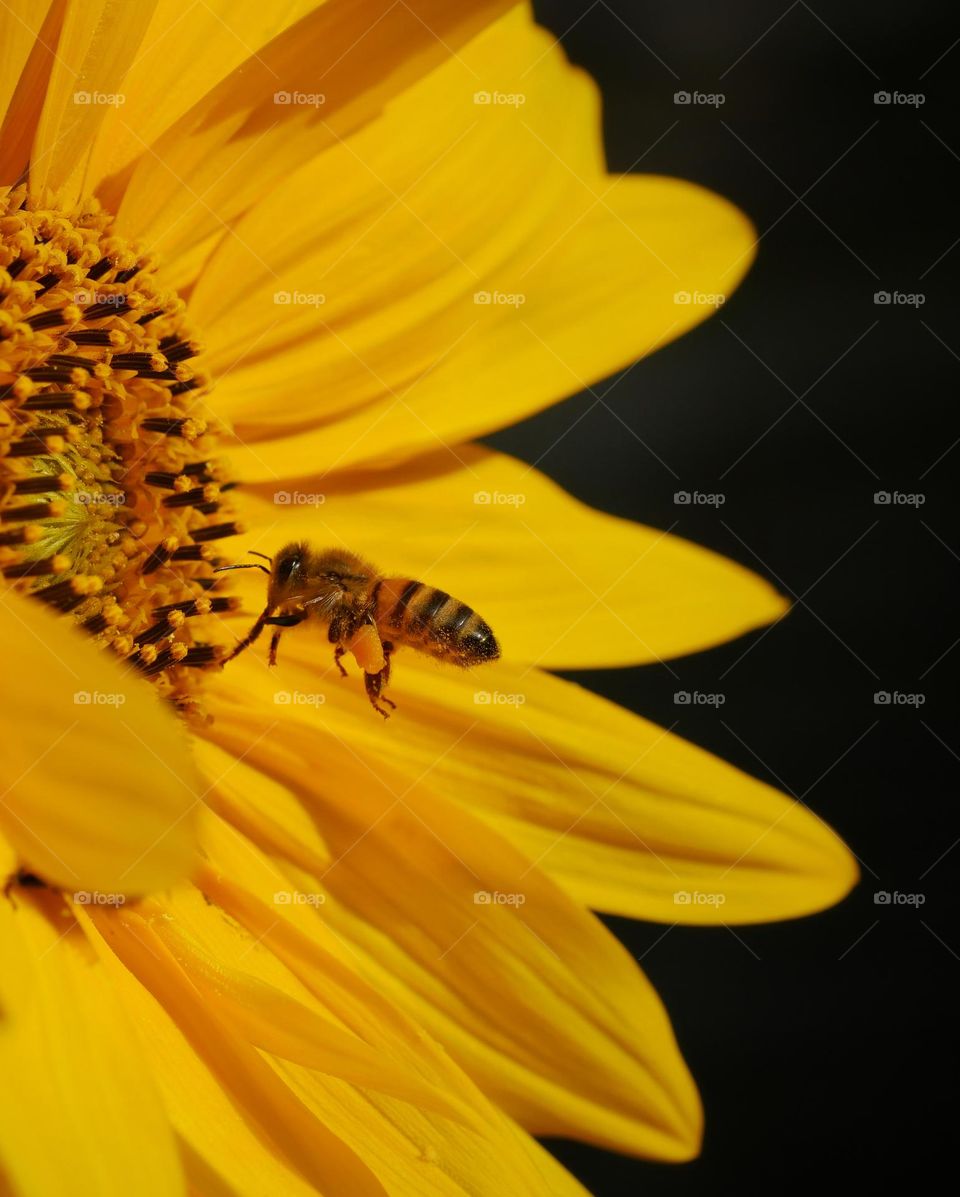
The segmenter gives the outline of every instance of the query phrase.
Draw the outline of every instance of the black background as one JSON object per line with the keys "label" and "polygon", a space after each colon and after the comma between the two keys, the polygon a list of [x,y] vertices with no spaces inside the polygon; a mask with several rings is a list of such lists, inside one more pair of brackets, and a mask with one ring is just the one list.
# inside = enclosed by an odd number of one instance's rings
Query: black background
{"label": "black background", "polygon": [[[960,18],[949,6],[735,2],[644,5],[540,0],[537,15],[602,85],[608,167],[677,175],[702,183],[735,201],[763,232],[757,265],[718,316],[651,357],[614,388],[609,401],[637,439],[599,406],[539,462],[541,468],[589,504],[685,536],[750,566],[796,600],[792,613],[769,632],[663,666],[569,675],[804,800],[840,832],[863,863],[863,883],[843,905],[814,918],[735,930],[683,929],[609,920],[663,995],[707,1109],[703,1156],[691,1165],[669,1166],[622,1158],[568,1142],[549,1145],[595,1194],[808,1190],[812,1183],[889,1183],[900,1174],[923,1191],[926,1170],[948,1166],[954,1129],[956,987],[960,934],[949,918],[960,848],[956,808],[960,737],[948,703],[960,651],[956,614],[960,543],[948,506],[960,454],[956,393],[960,374],[960,333],[952,313],[960,251],[957,211],[960,141],[956,118]],[[571,399],[489,441],[533,462],[591,405],[588,395]],[[680,688],[727,695],[721,709],[674,706]],[[672,96],[678,90],[724,93],[723,107],[679,107]],[[724,493],[720,509],[674,505],[677,490]],[[924,894],[922,908],[875,905],[877,890]],[[925,94],[923,107],[875,105],[880,90]],[[924,294],[923,306],[876,306],[876,291]],[[874,504],[876,491],[922,493],[922,507]],[[874,704],[880,690],[923,694],[923,707]]]}

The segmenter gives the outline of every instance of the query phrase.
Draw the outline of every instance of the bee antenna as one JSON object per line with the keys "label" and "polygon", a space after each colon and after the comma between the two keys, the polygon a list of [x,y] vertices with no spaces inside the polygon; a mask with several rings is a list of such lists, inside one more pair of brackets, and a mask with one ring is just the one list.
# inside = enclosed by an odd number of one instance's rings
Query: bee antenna
{"label": "bee antenna", "polygon": [[254,550],[247,550],[248,554],[257,556],[269,562],[272,567],[273,562],[273,558],[267,555]]}
{"label": "bee antenna", "polygon": [[244,563],[218,567],[213,572],[224,572],[232,570],[237,570],[255,568],[260,570],[270,576],[271,571],[264,566],[254,563]]}

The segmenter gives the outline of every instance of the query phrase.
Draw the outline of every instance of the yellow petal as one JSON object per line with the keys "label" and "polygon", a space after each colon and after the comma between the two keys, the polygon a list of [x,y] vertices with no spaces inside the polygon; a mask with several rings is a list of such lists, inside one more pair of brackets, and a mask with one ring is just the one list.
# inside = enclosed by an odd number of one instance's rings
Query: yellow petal
{"label": "yellow petal", "polygon": [[[170,927],[181,946],[192,945],[180,959],[193,981],[197,979],[190,956],[201,941],[232,971],[244,970],[252,981],[274,985],[342,1022],[377,1051],[385,1072],[405,1068],[411,1084],[429,1082],[469,1108],[470,1127],[367,1089],[363,1091],[306,1067],[272,1062],[287,1091],[283,1100],[311,1109],[319,1125],[317,1151],[324,1151],[324,1139],[331,1134],[350,1145],[391,1193],[457,1194],[506,1191],[549,1197],[583,1192],[564,1172],[480,1096],[444,1053],[357,974],[292,925],[290,916],[306,911],[319,932],[324,931],[314,909],[265,902],[248,891],[250,887],[268,897],[284,879],[277,868],[223,824],[218,835],[212,826],[205,847],[217,864],[203,871],[204,895],[217,903],[225,899],[224,911],[181,893],[163,916],[137,925],[137,933],[153,944],[170,944]],[[163,1006],[172,990],[159,969],[151,972],[149,994],[120,966],[104,943],[104,967],[114,966],[118,988],[135,1013],[173,1122],[184,1140],[187,1172],[200,1191],[278,1192],[296,1194],[307,1191],[287,1166],[251,1115],[257,1108],[259,1079],[252,1077],[235,1093],[216,1044],[212,1049],[184,1005]],[[204,1001],[234,1040],[246,1030],[208,989]],[[353,1191],[329,1162],[325,1193]],[[237,865],[243,882],[229,881],[220,870]],[[100,919],[107,937],[116,941],[115,920]],[[544,1183],[530,1183],[540,1173]]]}
{"label": "yellow petal", "polygon": [[[287,1162],[321,1192],[346,1192],[381,1197],[385,1191],[355,1153],[318,1121],[275,1075],[268,1062],[227,1023],[219,1018],[179,967],[150,921],[132,909],[109,911],[91,905],[84,912],[122,962],[179,1025],[192,1046],[218,1078],[244,1116],[265,1142],[271,1142]],[[142,1002],[138,1009],[141,1027],[146,1018]],[[135,995],[128,990],[124,999],[136,1004]]]}
{"label": "yellow petal", "polygon": [[[265,478],[264,468],[295,475],[368,461],[388,462],[490,432],[591,384],[679,335],[714,310],[703,303],[676,303],[676,293],[730,293],[751,261],[753,231],[741,212],[694,184],[651,176],[609,178],[602,165],[599,96],[591,80],[567,64],[555,40],[518,9],[388,106],[379,119],[316,158],[248,214],[204,269],[190,303],[219,381],[218,397],[239,433],[237,459],[244,477]],[[497,95],[524,94],[524,106],[473,103],[477,89]],[[323,436],[301,443],[292,434],[319,425]]]}
{"label": "yellow petal", "polygon": [[170,1197],[186,1192],[174,1138],[129,1020],[82,932],[54,893],[47,891],[15,889],[0,901],[0,1075],[0,1171],[16,1194],[86,1193],[122,1197],[132,1193]]}
{"label": "yellow petal", "polygon": [[[421,782],[412,784],[374,755],[365,763],[352,745],[292,707],[274,727],[276,707],[265,702],[255,660],[236,671],[234,698],[225,683],[210,697],[215,718],[205,735],[226,751],[244,755],[244,763],[225,780],[221,792],[258,804],[255,769],[270,778],[271,809],[276,806],[276,786],[288,791],[287,803],[302,803],[327,844],[327,862],[299,886],[324,892],[323,919],[357,954],[364,974],[437,1037],[487,1094],[534,1133],[571,1135],[656,1158],[688,1159],[699,1143],[700,1113],[696,1091],[678,1052],[666,1014],[652,989],[628,955],[595,918],[579,908],[507,842]],[[477,893],[521,894],[523,904],[478,901]],[[217,759],[200,754],[201,763],[216,776],[224,772]]]}
{"label": "yellow petal", "polygon": [[[206,896],[221,906],[254,938],[258,952],[243,954],[242,966],[263,969],[263,948],[274,954],[328,1012],[377,1050],[385,1066],[402,1066],[408,1074],[444,1092],[457,1113],[438,1119],[420,1102],[398,1102],[371,1090],[361,1095],[368,1107],[360,1108],[356,1091],[339,1086],[335,1092],[301,1067],[282,1067],[321,1116],[344,1135],[375,1170],[391,1192],[495,1193],[502,1191],[543,1194],[581,1193],[580,1187],[536,1144],[481,1095],[444,1050],[357,971],[357,958],[347,943],[326,925],[323,907],[318,904],[277,903],[277,888],[292,885],[279,865],[219,819],[205,822],[204,849],[212,864],[199,878]],[[231,952],[222,948],[217,955],[231,959]],[[321,897],[315,889],[299,896]],[[376,1123],[371,1125],[370,1110],[376,1111]]]}
{"label": "yellow petal", "polygon": [[[809,808],[660,728],[572,684],[527,667],[501,662],[468,673],[438,667],[409,653],[396,655],[390,693],[399,706],[387,733],[366,710],[359,678],[339,681],[323,660],[328,647],[306,634],[285,638],[271,688],[284,695],[321,693],[325,698],[317,720],[318,730],[339,736],[376,769],[389,765],[412,781],[425,774],[458,808],[484,820],[584,904],[603,911],[673,923],[737,923],[770,921],[811,913],[838,902],[858,880],[855,861],[842,842]],[[259,684],[251,668],[249,685]]]}
{"label": "yellow petal", "polygon": [[195,841],[194,814],[200,794],[181,724],[142,679],[95,647],[66,620],[57,620],[38,603],[8,593],[0,605],[0,639],[4,653],[2,692],[6,715],[5,786],[0,798],[0,827],[26,866],[46,880],[71,892],[85,890],[134,894],[165,887],[188,869]]}
{"label": "yellow petal", "polygon": [[[506,6],[507,0],[466,0],[454,6],[443,0],[369,0],[361,5],[345,0],[329,0],[251,55],[177,121],[127,171],[104,182],[97,193],[118,216],[119,230],[143,238],[171,263],[212,234],[222,234],[257,198],[274,193],[280,198],[280,184],[305,160],[335,139],[371,118],[384,102],[444,58]],[[277,93],[324,97],[318,103],[277,102]]]}
{"label": "yellow petal", "polygon": [[[242,546],[271,554],[292,540],[345,546],[371,560],[387,575],[419,578],[444,590],[478,610],[493,627],[508,659],[558,668],[643,664],[690,653],[728,640],[781,616],[787,605],[767,583],[739,565],[680,538],[587,508],[531,466],[478,446],[463,445],[451,456],[441,453],[394,470],[336,473],[260,486],[240,497],[244,521],[251,533]],[[262,607],[262,575],[238,575],[249,611]],[[232,624],[241,635],[243,622]]]}
{"label": "yellow petal", "polygon": [[92,152],[89,173],[90,186],[94,189],[104,176],[121,172],[190,108],[267,43],[318,5],[316,0],[291,0],[284,4],[265,4],[260,0],[208,0],[185,6],[181,0],[159,0],[137,55],[133,57],[123,83],[124,105],[108,109]]}
{"label": "yellow petal", "polygon": [[40,33],[50,5],[50,0],[9,0],[0,9],[0,127],[2,125],[19,79]]}
{"label": "yellow petal", "polygon": [[164,1108],[179,1142],[184,1168],[191,1184],[190,1192],[224,1196],[236,1194],[282,1194],[286,1197],[315,1197],[317,1190],[282,1159],[274,1143],[263,1142],[217,1076],[209,1071],[169,1014],[120,961],[92,924],[87,930],[99,958],[99,966],[108,974],[114,992],[134,1022],[145,1067],[161,1095]]}
{"label": "yellow petal", "polygon": [[209,915],[196,891],[182,891],[166,899],[162,910],[145,904],[140,908],[147,918],[154,916],[154,931],[213,1008],[249,1042],[267,1052],[359,1086],[396,1097],[442,1116],[467,1121],[466,1112],[439,1090],[420,1081],[312,1007],[299,993],[290,993],[277,979],[266,980],[249,972],[250,941],[242,942],[241,958],[232,966],[230,955],[218,950],[232,929],[214,928],[222,932],[209,952],[192,937],[199,916],[206,925]]}
{"label": "yellow petal", "polygon": [[157,0],[138,0],[133,5],[121,0],[85,0],[67,5],[31,156],[30,185],[33,196],[53,190],[65,206],[90,193],[91,183],[87,171],[92,148],[108,109],[124,104],[123,84],[127,69],[134,60],[151,19]]}
{"label": "yellow petal", "polygon": [[47,89],[66,8],[66,0],[52,0],[46,5],[34,5],[31,0],[15,0],[15,4],[2,6],[4,25],[0,30],[5,48],[4,86],[8,89],[0,135],[0,182],[13,184],[26,177],[34,135],[46,100]]}

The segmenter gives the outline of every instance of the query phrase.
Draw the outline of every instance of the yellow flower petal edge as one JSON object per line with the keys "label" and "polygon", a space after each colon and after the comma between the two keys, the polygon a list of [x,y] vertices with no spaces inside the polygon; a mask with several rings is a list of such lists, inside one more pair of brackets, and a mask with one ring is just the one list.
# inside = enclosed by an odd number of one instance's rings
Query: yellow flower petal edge
{"label": "yellow flower petal edge", "polygon": [[[349,945],[327,925],[321,905],[276,904],[276,887],[291,885],[277,865],[224,821],[212,816],[204,822],[203,848],[212,865],[197,879],[205,895],[214,897],[259,945],[282,962],[314,998],[355,1033],[415,1078],[445,1092],[450,1105],[465,1112],[439,1118],[419,1102],[399,1102],[369,1091],[362,1095],[383,1122],[373,1134],[365,1127],[356,1094],[342,1086],[324,1093],[319,1081],[308,1083],[307,1091],[323,1116],[352,1142],[392,1192],[390,1177],[395,1177],[398,1192],[423,1191],[423,1163],[432,1162],[433,1183],[439,1185],[441,1171],[451,1192],[499,1192],[504,1186],[523,1193],[581,1193],[580,1187],[545,1151],[483,1097],[441,1047],[357,971],[357,959]],[[222,920],[218,920],[218,956],[229,961],[237,949],[225,942]],[[199,932],[202,917],[212,924],[207,906],[194,905],[197,918],[190,922],[190,933]],[[263,950],[253,960],[246,950],[239,961],[241,967],[263,969]],[[293,1069],[302,1085],[306,1078],[301,1067]]]}
{"label": "yellow flower petal edge", "polygon": [[176,1145],[131,1022],[107,977],[98,967],[83,934],[55,894],[31,890],[32,900],[0,896],[0,1075],[0,1175],[17,1195],[93,1193],[107,1197],[124,1197],[133,1192],[149,1197],[175,1197],[186,1192]]}
{"label": "yellow flower petal edge", "polygon": [[[599,92],[588,76],[569,66],[554,39],[519,10],[504,18],[390,105],[379,119],[305,165],[287,184],[292,202],[282,222],[267,203],[254,207],[205,266],[191,302],[209,345],[220,401],[236,426],[240,474],[249,479],[311,472],[318,460],[332,467],[395,461],[484,434],[587,387],[681,334],[714,310],[703,303],[677,303],[677,293],[731,293],[752,260],[755,234],[748,220],[730,203],[693,184],[654,176],[608,177],[601,160]],[[477,88],[492,94],[525,93],[522,107],[474,103]],[[315,196],[330,196],[329,219],[317,221]],[[318,437],[307,442],[294,435],[319,425]],[[283,405],[270,401],[279,386],[286,392]],[[246,281],[240,295],[231,282],[239,275]],[[616,408],[616,389],[602,401]],[[410,127],[419,133],[408,153]]]}
{"label": "yellow flower petal edge", "polygon": [[87,916],[117,956],[146,989],[152,992],[183,1028],[193,1048],[241,1106],[245,1118],[270,1141],[286,1160],[320,1191],[348,1191],[371,1197],[382,1197],[384,1189],[356,1154],[312,1115],[274,1073],[268,1060],[226,1021],[220,1019],[180,968],[150,921],[134,910],[111,912],[90,905]]}
{"label": "yellow flower petal edge", "polygon": [[[811,913],[840,901],[858,880],[856,861],[835,833],[809,808],[669,732],[581,688],[528,666],[503,661],[471,673],[446,669],[401,652],[395,656],[391,693],[399,705],[390,735],[371,720],[358,678],[340,679],[325,662],[329,650],[319,637],[286,637],[279,666],[268,676],[255,658],[233,684],[281,695],[323,695],[315,721],[318,738],[332,736],[351,746],[361,760],[402,773],[409,785],[425,774],[455,807],[483,820],[563,886],[578,901],[601,911],[673,923],[763,923]],[[358,764],[354,786],[361,785],[365,767]]]}
{"label": "yellow flower petal edge", "polygon": [[79,914],[106,980],[135,1025],[145,1070],[158,1092],[181,1154],[182,1165],[192,1193],[215,1194],[283,1194],[292,1197],[314,1197],[318,1189],[302,1177],[257,1124],[250,1121],[242,1101],[237,1100],[215,1070],[211,1070],[164,1007],[116,955],[87,916]]}
{"label": "yellow flower petal edge", "polygon": [[[121,172],[144,153],[144,145],[152,145],[177,120],[263,46],[317,7],[317,0],[288,0],[283,4],[265,4],[260,0],[207,0],[185,8],[181,0],[158,0],[137,55],[133,57],[123,80],[124,104],[108,107],[91,155],[89,177],[95,181]],[[188,53],[170,52],[177,47],[188,47]],[[202,46],[202,53],[192,51]]]}
{"label": "yellow flower petal edge", "polygon": [[[121,233],[142,238],[172,263],[215,234],[220,235],[260,197],[273,194],[289,175],[319,150],[374,117],[383,104],[451,54],[508,6],[508,0],[464,0],[453,6],[445,0],[364,0],[328,0],[257,50],[176,121],[126,169],[100,183],[96,193],[117,215]],[[277,93],[323,96],[314,104],[277,102]],[[290,200],[284,187],[284,209]]]}
{"label": "yellow flower petal edge", "polygon": [[[276,857],[299,890],[323,893],[322,919],[355,952],[363,974],[436,1037],[492,1099],[534,1133],[573,1135],[622,1150],[667,1159],[689,1158],[699,1146],[701,1108],[657,995],[625,951],[595,918],[577,906],[511,845],[421,781],[413,784],[382,764],[359,761],[352,746],[291,712],[273,727],[248,666],[244,698],[220,696],[206,737],[227,754],[243,751],[246,759],[216,787],[221,811]],[[299,826],[296,805],[302,805],[326,846],[312,855],[276,821],[290,817]],[[198,746],[198,759],[210,775],[222,774],[223,753]],[[268,810],[257,792],[256,770],[267,775]],[[482,894],[522,894],[522,899],[485,903]],[[309,762],[324,759],[322,776]]]}
{"label": "yellow flower petal edge", "polygon": [[[441,1049],[357,975],[349,958],[341,962],[318,945],[324,929],[314,910],[271,902],[275,886],[286,883],[267,859],[210,815],[204,849],[213,859],[200,875],[204,896],[181,888],[158,917],[148,903],[131,912],[138,935],[171,947],[186,975],[197,984],[196,952],[207,951],[226,966],[228,977],[241,977],[249,993],[273,991],[265,1006],[255,997],[249,1008],[253,1020],[276,1014],[277,993],[345,1027],[380,1055],[385,1072],[405,1072],[410,1090],[443,1092],[450,1107],[461,1105],[464,1114],[437,1113],[428,1106],[347,1084],[327,1067],[292,1062],[291,1039],[278,1057],[260,1042],[262,1029],[250,1040],[251,1018],[236,1020],[218,990],[198,986],[205,1005],[240,1038],[258,1045],[277,1076],[325,1129],[350,1146],[390,1193],[465,1194],[503,1189],[526,1194],[582,1193],[578,1185],[477,1092]],[[259,1126],[233,1136],[237,1151],[225,1150],[216,1090],[210,1092],[210,1068],[225,1080],[215,1055],[191,1051],[188,1043],[197,1032],[191,1021],[175,1023],[176,1009],[160,1007],[169,988],[158,969],[148,979],[149,992],[125,975],[117,975],[118,989],[135,1013],[174,1125],[191,1147],[185,1158],[189,1176],[206,1171],[235,1184],[239,1156],[262,1177],[272,1171],[278,1181],[286,1170],[282,1159],[263,1160],[262,1147],[270,1145]],[[293,926],[290,916],[306,912],[316,927],[312,937]],[[249,1085],[232,1099],[249,1111],[258,1099]],[[104,967],[112,973],[123,967],[101,941]],[[115,940],[114,916],[98,920],[108,939]],[[253,1187],[251,1191],[301,1192],[294,1174],[292,1186],[275,1189]],[[233,882],[223,874],[237,865],[242,880]],[[322,1191],[344,1192],[345,1177]],[[203,900],[213,897],[221,910]]]}
{"label": "yellow flower petal edge", "polygon": [[[507,658],[559,668],[645,664],[711,647],[778,618],[787,605],[769,584],[738,564],[675,536],[602,513],[577,501],[537,470],[512,458],[474,445],[461,445],[451,454],[440,452],[396,470],[340,472],[245,489],[237,504],[250,531],[242,547],[269,553],[294,539],[350,548],[373,561],[386,574],[417,577],[465,600],[493,626]],[[237,576],[250,612],[262,606],[262,578]]]}
{"label": "yellow flower petal edge", "polygon": [[176,927],[173,912],[180,908],[171,900],[162,909],[145,902],[137,910],[153,923],[154,930],[202,994],[249,1042],[277,1057],[298,1063],[355,1085],[411,1102],[426,1110],[469,1124],[469,1114],[443,1093],[393,1065],[361,1040],[320,1015],[299,997],[286,992],[281,987],[228,964],[220,954],[215,958]]}
{"label": "yellow flower petal edge", "polygon": [[69,892],[98,890],[107,893],[137,894],[166,887],[188,870],[196,843],[195,815],[201,794],[183,726],[136,673],[95,648],[87,638],[34,603],[8,591],[0,603],[0,640],[5,654],[1,689],[5,718],[6,785],[0,797],[0,833],[10,842],[23,866]]}
{"label": "yellow flower petal edge", "polygon": [[87,167],[91,148],[111,106],[122,103],[124,77],[131,61],[135,60],[154,11],[156,0],[142,0],[132,5],[120,0],[86,0],[64,5],[63,24],[56,42],[42,112],[37,126],[29,162],[30,185],[34,196],[55,193],[68,203],[91,193],[94,182],[88,175]]}
{"label": "yellow flower petal edge", "polygon": [[0,126],[2,126],[22,72],[38,39],[42,34],[42,28],[50,5],[48,0],[10,0],[0,8]]}

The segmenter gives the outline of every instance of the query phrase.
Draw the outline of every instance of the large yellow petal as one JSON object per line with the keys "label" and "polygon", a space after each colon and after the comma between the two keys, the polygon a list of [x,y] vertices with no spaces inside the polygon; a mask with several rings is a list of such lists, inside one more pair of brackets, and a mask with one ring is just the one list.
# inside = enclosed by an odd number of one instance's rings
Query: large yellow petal
{"label": "large yellow petal", "polygon": [[482,819],[583,903],[599,910],[673,923],[759,923],[811,913],[838,902],[858,879],[854,859],[836,835],[808,808],[664,730],[580,688],[532,668],[502,662],[466,673],[401,652],[396,657],[390,692],[400,707],[387,727],[368,710],[359,677],[340,680],[324,659],[330,651],[321,636],[288,634],[281,646],[279,667],[266,679],[262,660],[247,661],[244,684],[285,696],[321,694],[324,701],[312,707],[318,736],[336,736],[356,752],[361,779],[365,762],[375,773],[388,766],[412,782],[426,774],[457,808]]}
{"label": "large yellow petal", "polygon": [[[385,1065],[401,1063],[411,1077],[441,1089],[463,1113],[436,1119],[419,1101],[398,1103],[370,1091],[364,1094],[367,1110],[357,1106],[354,1093],[341,1087],[333,1094],[327,1093],[300,1068],[284,1069],[326,1120],[338,1127],[364,1158],[368,1160],[391,1192],[486,1192],[581,1193],[580,1187],[537,1145],[482,1096],[442,1048],[409,1019],[376,986],[361,978],[352,949],[325,921],[323,908],[314,904],[276,903],[278,886],[290,896],[290,882],[277,864],[221,819],[204,824],[204,850],[212,864],[198,879],[206,895],[224,907],[262,947],[275,954],[329,1013],[376,1049]],[[370,1111],[376,1111],[377,1130],[370,1127]],[[432,1163],[427,1181],[424,1163]],[[251,967],[249,953],[241,963]],[[318,893],[299,894],[316,900]],[[217,953],[230,960],[230,950]],[[253,966],[262,964],[262,951]]]}
{"label": "large yellow petal", "polygon": [[31,0],[15,0],[14,5],[3,5],[4,25],[0,32],[3,36],[5,65],[4,86],[7,92],[0,132],[0,183],[11,186],[26,177],[35,133],[46,99],[50,74],[55,61],[56,49],[66,9],[66,0],[52,0],[46,5],[33,5]]}
{"label": "large yellow petal", "polygon": [[54,618],[38,602],[7,593],[0,603],[0,638],[4,655],[2,693],[5,716],[5,782],[0,798],[0,827],[27,868],[68,891],[93,890],[134,894],[168,886],[188,869],[195,844],[194,812],[201,797],[183,728],[146,682],[95,647],[67,621]]}
{"label": "large yellow petal", "polygon": [[264,1051],[374,1092],[387,1094],[447,1118],[469,1122],[467,1111],[444,1093],[405,1070],[320,1009],[297,987],[286,984],[287,974],[278,963],[273,975],[251,970],[251,941],[209,914],[198,892],[184,889],[166,899],[161,907],[144,904],[140,909],[153,923],[157,935],[209,1004],[248,1041]]}
{"label": "large yellow petal", "polygon": [[[258,478],[263,466],[296,474],[367,461],[391,461],[488,432],[587,386],[677,336],[713,310],[703,303],[675,303],[676,293],[730,293],[751,261],[753,233],[748,221],[731,205],[693,184],[651,176],[611,178],[603,170],[598,92],[590,79],[569,66],[555,41],[521,10],[506,17],[387,107],[381,118],[322,154],[251,211],[203,270],[190,304],[208,345],[220,402],[235,424],[243,473]],[[524,94],[524,106],[473,103],[477,89],[491,95]],[[307,443],[292,435],[320,424],[322,435]]]}
{"label": "large yellow petal", "polygon": [[287,0],[266,4],[259,0],[207,0],[186,6],[182,0],[158,0],[152,19],[123,81],[124,104],[108,109],[92,151],[88,178],[92,189],[108,174],[120,172],[143,153],[177,120],[273,38],[319,5],[317,0]]}
{"label": "large yellow petal", "polygon": [[[481,612],[495,630],[507,659],[562,669],[648,663],[710,647],[779,617],[787,606],[769,585],[737,564],[680,538],[589,509],[525,463],[474,445],[460,445],[455,457],[440,452],[396,470],[341,472],[259,486],[254,494],[240,492],[239,506],[250,533],[241,546],[272,554],[291,540],[345,546],[375,562],[386,575],[418,577],[454,595]],[[262,575],[238,575],[250,612],[262,606]]]}
{"label": "large yellow petal", "polygon": [[149,1022],[138,992],[127,988],[123,998],[136,1010],[140,1027],[172,1017],[197,1053],[216,1076],[251,1129],[321,1193],[352,1192],[361,1197],[382,1197],[384,1189],[354,1151],[328,1130],[278,1078],[267,1059],[218,1014],[181,969],[151,922],[134,909],[111,912],[92,906],[84,912],[125,966],[163,1006]]}
{"label": "large yellow petal", "polygon": [[[317,1153],[324,1152],[324,1135],[349,1144],[390,1193],[461,1195],[503,1191],[547,1195],[580,1192],[580,1188],[487,1102],[431,1041],[349,966],[317,943],[325,930],[312,909],[273,902],[274,890],[289,883],[271,862],[224,824],[209,823],[205,849],[212,861],[201,876],[205,897],[224,906],[208,905],[196,894],[178,893],[159,917],[145,906],[130,927],[155,947],[169,948],[193,983],[200,981],[199,995],[237,1044],[237,1035],[259,1045],[288,1089],[283,1100],[309,1107],[317,1119]],[[120,972],[116,980],[150,1042],[148,1049],[175,1124],[189,1147],[187,1165],[191,1175],[205,1173],[235,1187],[248,1167],[251,1179],[239,1192],[302,1192],[280,1158],[270,1161],[262,1150],[270,1144],[250,1118],[260,1100],[256,1082],[234,1091],[217,1048],[197,1039],[202,1026],[181,1003],[162,1007],[173,988],[161,970],[136,967],[150,984],[149,994]],[[265,1029],[225,1007],[221,990],[208,988],[195,968],[195,953],[207,950],[223,965],[228,982],[242,971],[247,985],[286,993],[301,1008],[343,1023],[379,1057],[383,1077],[405,1073],[410,1092],[445,1091],[450,1110],[440,1117],[417,1104],[380,1095],[381,1082],[361,1091],[337,1077],[326,1061],[316,1070],[307,1063],[282,1063],[261,1040]],[[268,1030],[269,1035],[291,1035],[280,1056],[289,1062],[302,1016]],[[347,1176],[338,1179],[331,1160],[323,1193],[349,1192]],[[114,918],[99,918],[105,937],[127,955]],[[306,912],[316,932],[312,937],[293,925]],[[224,1085],[211,1093],[210,1068]],[[533,1184],[539,1172],[552,1183]],[[458,1103],[464,1115],[450,1113]],[[225,1121],[230,1135],[220,1133]]]}
{"label": "large yellow petal", "polygon": [[169,1197],[186,1192],[174,1138],[131,1023],[84,936],[57,895],[50,891],[15,889],[0,900],[0,1076],[0,1169],[17,1195],[95,1193],[100,1197],[126,1197],[131,1193]]}
{"label": "large yellow petal", "polygon": [[85,0],[67,5],[51,69],[42,113],[36,131],[30,165],[30,188],[34,196],[54,192],[65,207],[91,192],[88,167],[94,142],[110,108],[123,104],[123,84],[127,69],[136,56],[154,12],[156,0],[138,0],[133,5],[121,0]]}
{"label": "large yellow petal", "polygon": [[[362,972],[438,1038],[488,1095],[535,1133],[572,1135],[657,1158],[690,1158],[699,1144],[700,1112],[696,1091],[676,1047],[667,1016],[650,985],[615,939],[504,839],[420,781],[412,782],[371,754],[365,763],[353,745],[291,705],[276,722],[276,705],[265,699],[257,661],[241,664],[232,687],[223,683],[211,696],[212,723],[205,735],[221,748],[245,758],[217,788],[228,818],[234,802],[249,821],[249,804],[273,822],[260,841],[279,855],[298,889],[323,892],[322,919],[356,951]],[[278,832],[276,821],[299,803],[315,823],[326,847],[311,864],[296,837]],[[199,751],[200,764],[213,776],[223,772],[221,754]],[[523,906],[478,900],[477,893],[522,894]],[[258,789],[256,770],[264,772],[272,784]]]}
{"label": "large yellow petal", "polygon": [[170,1015],[118,958],[92,925],[87,929],[115,994],[135,1024],[145,1068],[159,1091],[168,1119],[176,1135],[192,1193],[224,1197],[244,1194],[282,1194],[292,1197],[315,1197],[317,1190],[282,1159],[275,1145],[262,1139],[252,1130],[239,1103],[235,1103],[219,1077],[208,1069]]}
{"label": "large yellow petal", "polygon": [[[8,0],[0,8],[0,127],[4,122],[8,108],[21,75],[40,33],[52,0]],[[13,181],[5,178],[4,183]]]}
{"label": "large yellow petal", "polygon": [[[255,52],[210,91],[125,170],[103,181],[97,192],[117,217],[120,231],[141,237],[176,268],[176,260],[213,234],[221,234],[260,197],[273,194],[286,212],[281,184],[300,164],[336,138],[371,119],[385,101],[444,59],[507,5],[508,0],[465,0],[453,6],[444,0],[371,0],[360,5],[353,0],[329,0]],[[277,93],[324,97],[321,103],[277,102]]]}

